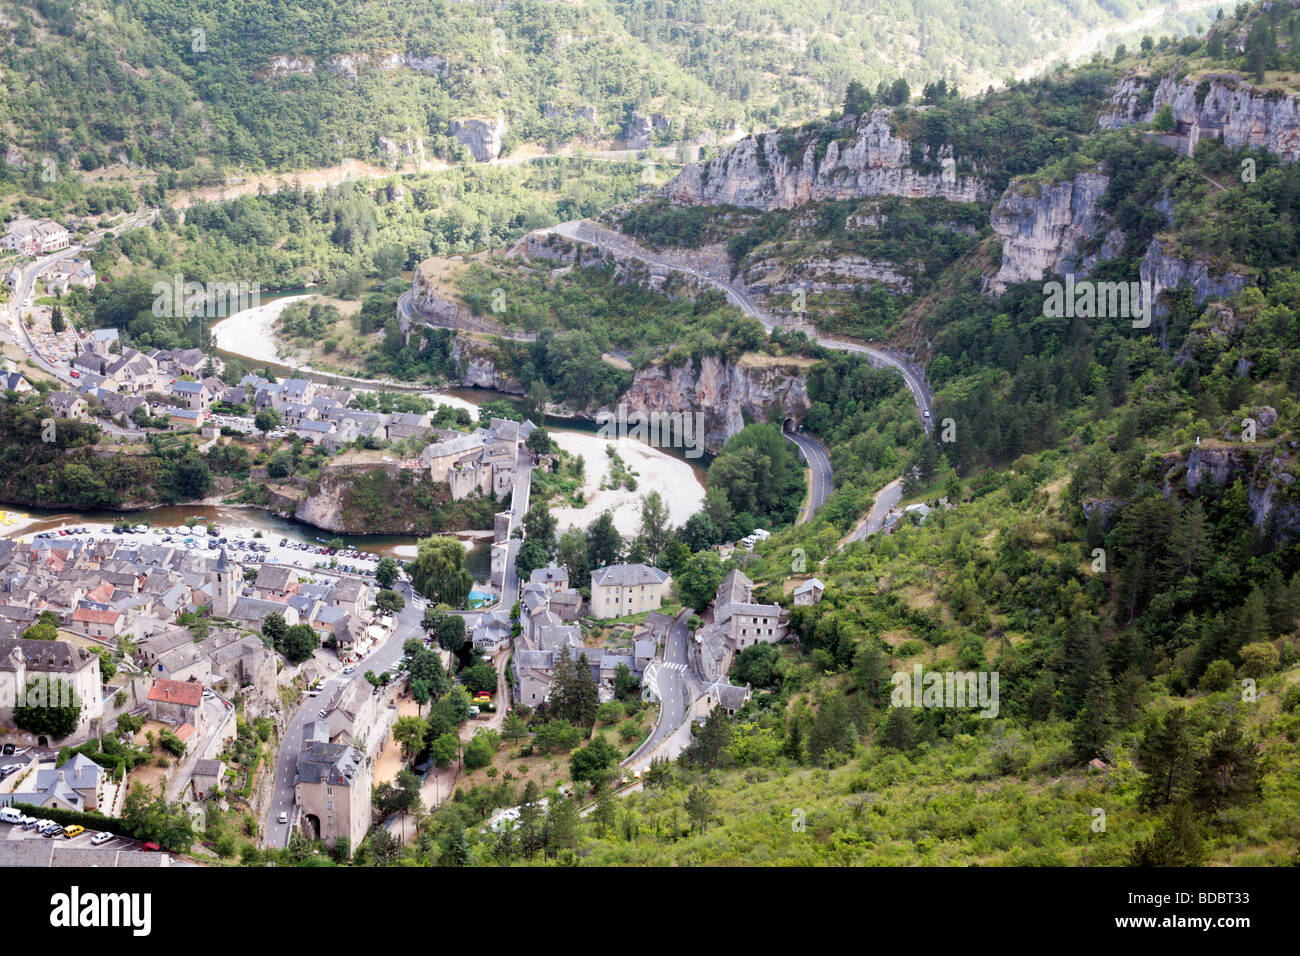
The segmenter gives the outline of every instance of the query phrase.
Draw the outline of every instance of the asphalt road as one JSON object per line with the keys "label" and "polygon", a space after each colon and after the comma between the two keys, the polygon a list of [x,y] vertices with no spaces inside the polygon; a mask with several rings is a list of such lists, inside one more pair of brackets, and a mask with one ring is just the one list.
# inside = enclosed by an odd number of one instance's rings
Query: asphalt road
{"label": "asphalt road", "polygon": [[[379,674],[391,669],[403,655],[402,647],[407,638],[423,636],[420,627],[424,606],[422,601],[412,601],[408,595],[406,606],[398,614],[393,634],[358,664],[356,672],[350,675],[337,672],[322,683],[318,697],[304,696],[301,703],[294,712],[282,737],[275,764],[275,777],[272,793],[265,812],[265,838],[269,846],[286,847],[295,822],[294,797],[298,756],[303,746],[305,724],[318,718],[318,713],[332,698],[338,688],[348,682],[365,683],[364,673],[369,670]],[[289,822],[282,824],[277,821],[281,811],[288,812]]]}
{"label": "asphalt road", "polygon": [[[723,277],[682,266],[612,231],[583,220],[557,224],[550,230],[571,239],[614,250],[649,264],[686,274],[720,289],[731,303],[762,323],[769,332],[778,324],[758,303],[747,289]],[[902,374],[913,397],[926,432],[931,431],[933,415],[933,395],[925,384],[922,370],[911,363],[907,356],[890,350],[884,350],[818,333],[815,329],[808,328],[809,337],[827,348],[867,355],[875,365],[895,368]]]}
{"label": "asphalt road", "polygon": [[698,695],[699,683],[689,662],[689,648],[690,636],[687,622],[695,610],[686,607],[674,618],[662,655],[652,663],[653,673],[648,672],[646,679],[655,683],[660,697],[660,708],[657,722],[653,732],[636,752],[623,763],[630,763],[657,746],[676,729],[687,716],[687,710]]}
{"label": "asphalt road", "polygon": [[799,448],[800,454],[812,473],[810,506],[806,513],[800,516],[799,523],[806,522],[824,505],[833,487],[833,472],[828,451],[823,443],[813,437],[799,433],[786,431],[784,436]]}
{"label": "asphalt road", "polygon": [[[266,840],[269,846],[286,847],[295,822],[294,793],[297,772],[296,763],[303,746],[305,724],[318,718],[318,713],[331,699],[337,688],[346,681],[365,682],[364,673],[369,670],[379,674],[391,669],[403,655],[403,644],[408,638],[424,636],[420,626],[426,602],[414,592],[408,581],[399,581],[395,589],[406,599],[406,605],[398,615],[394,632],[386,641],[358,664],[356,672],[347,676],[337,673],[322,683],[320,694],[314,697],[305,696],[293,713],[282,737],[276,759],[274,789],[264,815]],[[511,531],[522,526],[523,515],[527,512],[531,481],[531,460],[526,452],[521,452],[519,462],[523,478],[515,482],[512,498]],[[519,581],[514,564],[521,539],[512,538],[500,604],[508,608],[513,606],[519,595]],[[497,702],[498,715],[504,713],[506,702],[500,695]],[[288,823],[278,823],[281,811],[288,813]],[[499,662],[499,674],[504,668],[508,656],[503,656]]]}
{"label": "asphalt road", "polygon": [[861,524],[848,541],[860,541],[880,530],[888,512],[897,506],[902,496],[903,478],[898,478],[883,488],[877,493],[873,507]]}

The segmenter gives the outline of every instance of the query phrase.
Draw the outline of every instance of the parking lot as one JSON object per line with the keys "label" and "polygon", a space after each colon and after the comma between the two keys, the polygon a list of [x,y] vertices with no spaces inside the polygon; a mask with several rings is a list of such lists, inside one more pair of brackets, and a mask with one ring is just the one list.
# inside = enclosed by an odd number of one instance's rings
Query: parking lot
{"label": "parking lot", "polygon": [[301,568],[373,577],[380,555],[353,549],[331,549],[323,545],[271,535],[256,538],[254,530],[246,528],[224,529],[212,536],[204,525],[154,528],[146,525],[118,526],[118,530],[103,524],[69,526],[36,534],[37,539],[55,540],[65,537],[92,536],[96,539],[113,539],[125,545],[169,546],[214,553],[224,547],[232,558],[243,564],[286,564]]}
{"label": "parking lot", "polygon": [[[5,840],[39,840],[54,839],[64,845],[83,849],[116,850],[141,850],[144,842],[89,829],[73,837],[61,836],[46,838],[36,825],[25,827],[21,824],[6,823],[0,822],[0,832]],[[41,818],[26,817],[28,820]]]}

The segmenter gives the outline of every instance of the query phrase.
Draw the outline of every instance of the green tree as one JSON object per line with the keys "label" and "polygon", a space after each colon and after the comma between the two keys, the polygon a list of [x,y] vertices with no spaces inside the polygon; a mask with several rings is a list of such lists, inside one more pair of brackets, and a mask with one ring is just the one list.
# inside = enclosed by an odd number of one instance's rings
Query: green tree
{"label": "green tree", "polygon": [[590,743],[574,752],[570,761],[570,770],[573,780],[586,782],[594,788],[604,783],[618,763],[620,754],[614,746],[608,742],[603,733],[595,735]]}
{"label": "green tree", "polygon": [[16,702],[12,710],[14,725],[35,735],[41,735],[56,739],[67,737],[76,730],[83,704],[72,686],[59,678],[50,678],[42,673],[28,679],[21,702]]}
{"label": "green tree", "polygon": [[1161,717],[1149,718],[1137,750],[1137,761],[1144,774],[1137,803],[1144,809],[1150,810],[1174,803],[1184,795],[1191,779],[1195,758],[1190,730],[1184,707],[1175,707]]}
{"label": "green tree", "polygon": [[376,605],[379,610],[388,613],[395,613],[401,611],[405,606],[405,601],[402,596],[395,591],[390,589],[382,589],[376,595]]}
{"label": "green tree", "polygon": [[284,655],[290,663],[299,663],[310,658],[320,644],[319,636],[316,630],[309,624],[297,624],[288,628],[283,639],[282,646]]}
{"label": "green tree", "polygon": [[450,537],[435,536],[419,540],[417,547],[417,556],[408,569],[414,587],[432,603],[460,607],[465,604],[472,584],[472,577],[464,568],[465,549],[458,540]]}
{"label": "green tree", "polygon": [[254,425],[256,429],[262,433],[264,437],[271,431],[275,429],[281,425],[281,418],[279,412],[271,408],[266,408],[257,412],[254,418]]}
{"label": "green tree", "polygon": [[377,563],[375,573],[375,580],[381,589],[391,589],[397,580],[399,568],[397,562],[391,556],[383,556]]}
{"label": "green tree", "polygon": [[605,510],[587,530],[587,564],[590,569],[597,569],[618,563],[623,550],[624,543],[614,524],[611,511]]}
{"label": "green tree", "polygon": [[692,830],[698,830],[701,834],[706,832],[713,814],[714,798],[704,787],[697,785],[691,789],[684,806],[692,825]]}
{"label": "green tree", "polygon": [[678,597],[683,606],[699,609],[706,607],[715,597],[718,588],[726,574],[720,558],[715,551],[707,550],[692,555],[681,575],[675,581]]}

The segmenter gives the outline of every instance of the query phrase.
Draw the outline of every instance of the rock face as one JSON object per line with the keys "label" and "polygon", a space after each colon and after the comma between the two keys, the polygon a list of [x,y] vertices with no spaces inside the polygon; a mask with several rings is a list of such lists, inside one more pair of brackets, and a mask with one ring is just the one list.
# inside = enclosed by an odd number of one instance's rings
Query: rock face
{"label": "rock face", "polygon": [[[996,295],[1002,293],[1009,284],[1043,279],[1048,274],[1073,274],[1078,278],[1086,277],[1097,261],[1112,257],[1123,248],[1123,232],[1110,226],[1110,219],[1097,205],[1109,184],[1109,178],[1099,171],[1080,172],[1071,180],[1042,186],[1036,193],[1015,182],[1009,187],[992,211],[991,224],[1003,244],[1001,269],[988,281],[988,289]],[[1084,254],[1082,247],[1105,235],[1099,250]]]}
{"label": "rock face", "polygon": [[513,377],[498,370],[495,365],[495,350],[491,345],[461,336],[456,336],[452,344],[452,355],[460,374],[460,382],[462,386],[486,388],[512,394],[525,395],[525,390],[521,383]]}
{"label": "rock face", "polygon": [[704,418],[703,447],[711,454],[717,453],[727,440],[743,428],[746,420],[766,421],[773,407],[779,408],[782,416],[801,420],[810,408],[806,379],[801,368],[795,365],[748,366],[743,362],[731,363],[718,356],[704,356],[697,369],[691,362],[675,368],[653,365],[637,372],[630,388],[620,400],[628,414],[647,415],[655,413],[703,412]]}
{"label": "rock face", "polygon": [[912,279],[900,271],[894,263],[874,260],[861,256],[845,255],[833,258],[815,257],[800,260],[789,266],[773,259],[761,259],[746,267],[742,277],[745,284],[753,290],[767,294],[793,293],[798,287],[815,294],[832,291],[853,291],[879,282],[892,292],[906,294],[912,291]]}
{"label": "rock face", "polygon": [[933,174],[911,166],[913,151],[910,142],[894,135],[889,125],[890,112],[881,110],[855,127],[853,120],[842,120],[837,128],[840,138],[829,140],[819,158],[819,143],[808,134],[788,156],[780,148],[783,134],[773,132],[747,137],[719,156],[704,163],[691,163],[662,190],[666,196],[678,202],[734,205],[762,209],[791,208],[810,201],[855,199],[878,195],[893,195],[913,198],[938,197],[969,203],[987,196],[987,186],[977,177],[957,174],[950,146],[932,152],[927,146],[918,152],[926,163],[946,165],[950,168]]}
{"label": "rock face", "polygon": [[498,116],[495,120],[476,117],[456,118],[449,121],[449,133],[467,147],[477,162],[486,162],[494,160],[500,155],[507,127],[503,116]]}
{"label": "rock face", "polygon": [[398,165],[411,161],[421,165],[425,159],[425,149],[422,137],[415,134],[411,128],[407,126],[401,139],[394,139],[381,135],[376,137],[376,145],[384,157],[385,161],[391,165]]}
{"label": "rock face", "polygon": [[1143,101],[1153,79],[1136,76],[1127,77],[1117,85],[1108,108],[1098,120],[1103,128],[1115,128],[1136,123],[1149,123],[1166,103],[1171,107],[1177,125],[1175,133],[1186,140],[1186,149],[1191,150],[1200,138],[1217,137],[1233,148],[1249,146],[1261,147],[1290,163],[1300,159],[1300,100],[1293,94],[1257,90],[1236,74],[1218,74],[1199,81],[1185,80],[1178,84],[1170,75],[1160,79],[1151,95],[1150,107],[1143,111]]}
{"label": "rock face", "polygon": [[272,58],[263,72],[264,75],[271,78],[294,74],[309,74],[314,72],[316,65],[314,60],[310,57],[290,55],[283,55]]}
{"label": "rock face", "polygon": [[338,54],[330,57],[326,64],[327,72],[354,80],[358,77],[358,70],[369,64],[369,57],[364,54]]}
{"label": "rock face", "polygon": [[397,53],[390,53],[384,55],[379,62],[380,69],[391,70],[405,67],[429,75],[444,75],[448,69],[448,62],[446,58],[438,55],[414,56]]}
{"label": "rock face", "polygon": [[1194,290],[1196,304],[1202,304],[1209,299],[1228,296],[1244,288],[1249,280],[1247,276],[1229,271],[1216,274],[1209,263],[1202,257],[1180,255],[1155,238],[1139,266],[1140,281],[1147,284],[1154,303],[1154,314],[1160,316],[1168,313],[1168,306],[1160,301],[1160,293],[1187,284]]}
{"label": "rock face", "polygon": [[650,117],[637,113],[633,113],[630,118],[624,136],[627,148],[632,149],[643,149],[649,147],[652,141],[652,125]]}
{"label": "rock face", "polygon": [[[1255,526],[1262,527],[1268,522],[1279,540],[1290,540],[1300,535],[1300,502],[1294,492],[1296,480],[1294,453],[1289,454],[1276,443],[1270,446],[1260,441],[1254,445],[1241,442],[1233,444],[1218,443],[1197,445],[1182,456],[1173,456],[1166,474],[1164,492],[1168,495],[1181,491],[1191,494],[1205,481],[1220,487],[1240,479],[1247,490],[1247,499]],[[1264,424],[1273,409],[1261,409],[1255,413],[1259,422],[1258,437],[1262,439],[1268,430]]]}
{"label": "rock face", "polygon": [[[501,329],[491,322],[476,315],[465,306],[446,297],[445,293],[425,272],[424,268],[417,268],[412,284],[411,306],[416,319],[424,318],[437,326],[468,331],[491,333],[501,333]],[[403,317],[400,323],[403,332],[409,339],[410,323]]]}

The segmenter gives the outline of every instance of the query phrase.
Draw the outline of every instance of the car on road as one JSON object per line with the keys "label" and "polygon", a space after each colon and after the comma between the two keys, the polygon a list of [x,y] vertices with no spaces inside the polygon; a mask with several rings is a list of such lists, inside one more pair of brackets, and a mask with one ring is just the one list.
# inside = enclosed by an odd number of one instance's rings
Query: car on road
{"label": "car on road", "polygon": [[286,824],[288,821],[288,811],[281,811],[278,816],[278,822],[281,824]]}
{"label": "car on road", "polygon": [[15,750],[15,744],[5,744],[1,752],[5,756],[10,756],[14,754]]}
{"label": "car on road", "polygon": [[356,670],[356,665],[349,665],[344,667],[342,673],[346,675],[353,674]]}
{"label": "car on road", "polygon": [[325,719],[326,715],[326,711],[321,709],[318,713],[318,719]]}

